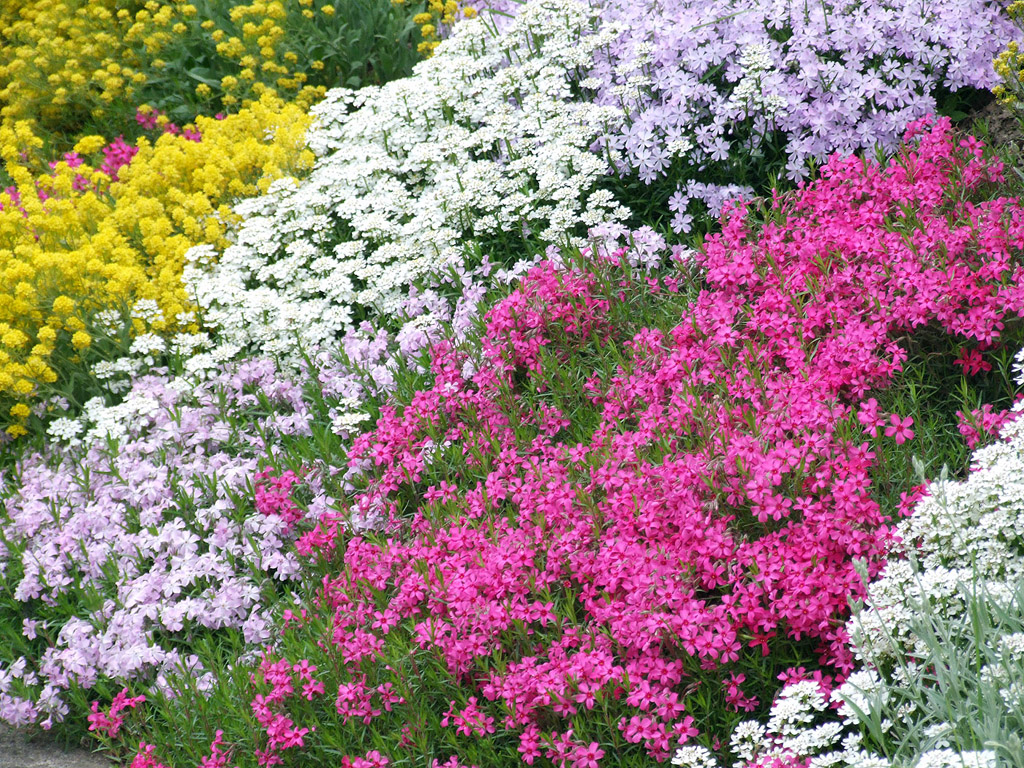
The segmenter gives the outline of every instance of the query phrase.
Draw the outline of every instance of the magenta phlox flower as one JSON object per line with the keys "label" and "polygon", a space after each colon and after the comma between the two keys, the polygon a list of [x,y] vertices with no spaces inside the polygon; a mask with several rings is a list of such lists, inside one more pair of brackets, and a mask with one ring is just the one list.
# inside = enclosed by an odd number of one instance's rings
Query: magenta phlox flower
{"label": "magenta phlox flower", "polygon": [[169,768],[158,761],[153,755],[156,749],[155,745],[140,742],[137,751],[130,764],[129,768]]}
{"label": "magenta phlox flower", "polygon": [[341,763],[342,768],[385,768],[392,763],[389,758],[383,755],[377,750],[371,750],[362,757],[355,757],[343,756]]}
{"label": "magenta phlox flower", "polygon": [[981,350],[961,348],[960,355],[953,363],[962,367],[965,374],[972,376],[982,372],[992,371],[992,365],[984,359]]}
{"label": "magenta phlox flower", "polygon": [[94,701],[91,706],[91,713],[88,717],[90,731],[100,731],[107,737],[113,739],[117,738],[120,729],[124,722],[124,716],[119,713],[126,709],[133,709],[146,700],[146,696],[128,697],[126,687],[118,693],[113,700],[109,709],[105,712],[100,712],[99,701]]}
{"label": "magenta phlox flower", "polygon": [[210,745],[210,755],[201,757],[199,768],[228,768],[228,762],[230,759],[230,750],[225,751],[220,747],[223,743],[223,731],[218,729],[213,740]]}
{"label": "magenta phlox flower", "polygon": [[913,418],[908,416],[904,418],[895,413],[890,415],[889,424],[885,429],[885,435],[889,437],[894,437],[896,443],[901,444],[914,437],[914,433],[910,428],[913,424]]}
{"label": "magenta phlox flower", "polygon": [[477,707],[477,698],[472,696],[465,707],[458,711],[456,701],[451,701],[449,709],[441,720],[441,726],[446,727],[454,727],[457,734],[468,736],[474,735],[481,738],[487,734],[495,732],[494,718],[482,713]]}

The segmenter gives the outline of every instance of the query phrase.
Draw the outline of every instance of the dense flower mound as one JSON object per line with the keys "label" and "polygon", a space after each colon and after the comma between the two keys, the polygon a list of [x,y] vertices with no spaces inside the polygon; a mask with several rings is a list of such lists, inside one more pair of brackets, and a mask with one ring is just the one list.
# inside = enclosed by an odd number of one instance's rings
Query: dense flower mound
{"label": "dense flower mound", "polygon": [[[658,760],[699,733],[724,736],[727,713],[754,710],[779,673],[797,679],[819,664],[826,681],[854,667],[844,626],[850,598],[865,594],[854,560],[876,575],[890,541],[889,515],[872,496],[873,452],[866,436],[901,443],[914,438],[912,418],[880,411],[872,394],[889,385],[908,357],[906,341],[925,328],[949,335],[948,343],[989,349],[1024,310],[1024,272],[1014,261],[1024,241],[1024,210],[1017,199],[988,199],[1002,167],[984,160],[977,140],[954,140],[947,121],[911,127],[909,148],[887,165],[836,156],[818,181],[772,203],[762,224],[737,207],[692,262],[678,250],[679,271],[654,280],[631,275],[598,251],[583,268],[544,262],[488,314],[477,355],[445,342],[432,348],[433,385],[384,410],[374,429],[354,440],[349,463],[362,486],[347,511],[361,521],[378,516],[383,532],[355,532],[333,511],[298,539],[298,548],[331,568],[317,597],[262,664],[253,711],[263,731],[257,763],[274,765],[295,750],[345,749],[353,765],[384,765],[439,728],[454,732],[433,754],[457,762],[469,744],[492,744],[492,753],[577,766],[597,766],[608,744],[619,761],[643,752]],[[630,307],[640,293],[666,307],[664,325],[630,328]]]}
{"label": "dense flower mound", "polygon": [[[134,146],[89,135],[44,174],[35,171],[43,141],[24,124],[0,128],[6,170],[16,183],[0,195],[0,247],[8,251],[0,266],[0,421],[12,435],[23,434],[32,407],[43,395],[61,391],[91,363],[105,362],[98,337],[189,329],[196,317],[181,280],[185,252],[203,241],[225,244],[233,200],[265,191],[271,180],[304,171],[313,161],[302,140],[309,119],[299,107],[268,98],[224,119],[197,118],[197,132],[162,133],[154,142],[144,137]],[[140,300],[156,305],[148,325],[134,321],[129,311]],[[106,322],[94,322],[98,313],[107,312]]]}
{"label": "dense flower mound", "polygon": [[[898,542],[881,576],[868,586],[865,606],[847,623],[860,668],[829,695],[828,689],[809,681],[786,687],[777,699],[766,727],[751,722],[740,726],[731,738],[740,759],[735,768],[774,765],[776,760],[818,768],[872,765],[883,768],[901,764],[932,768],[950,766],[1020,764],[1024,749],[1012,736],[1024,730],[1024,522],[1024,422],[1019,417],[1024,405],[1014,406],[996,442],[975,451],[968,478],[957,482],[944,477],[932,482],[913,510],[897,527]],[[706,751],[690,748],[677,755],[674,764],[690,767],[716,765]],[[1024,387],[1024,353],[1018,355],[1017,384]],[[828,718],[829,699],[839,705],[840,723]]]}
{"label": "dense flower mound", "polygon": [[89,689],[110,680],[141,680],[144,686],[188,668],[201,687],[211,685],[210,673],[197,666],[182,638],[195,642],[205,631],[234,626],[256,647],[271,637],[265,602],[298,574],[300,565],[293,546],[295,524],[309,515],[315,519],[331,501],[318,485],[320,474],[310,468],[303,480],[307,503],[297,507],[290,495],[296,473],[259,465],[283,438],[309,433],[312,416],[299,387],[278,377],[269,362],[250,361],[201,385],[154,375],[139,377],[121,404],[111,407],[90,401],[83,419],[91,427],[84,436],[45,455],[27,455],[2,485],[4,515],[0,518],[0,585],[5,596],[0,616],[23,627],[23,636],[5,648],[0,674],[0,719],[18,725],[60,722],[67,713],[66,691]]}
{"label": "dense flower mound", "polygon": [[[207,322],[227,348],[298,360],[297,345],[310,349],[329,343],[361,321],[383,316],[382,324],[412,318],[414,335],[451,317],[474,292],[462,284],[467,271],[480,266],[482,258],[518,260],[568,236],[584,237],[587,227],[628,214],[600,184],[616,154],[606,157],[589,151],[595,141],[622,126],[618,108],[597,106],[574,96],[574,72],[592,66],[594,51],[611,40],[613,31],[600,26],[596,12],[573,0],[547,0],[527,5],[502,36],[492,36],[478,19],[463,22],[430,60],[418,64],[412,77],[355,92],[337,88],[314,111],[316,121],[306,140],[321,157],[309,178],[299,185],[280,183],[267,196],[248,201],[236,210],[245,218],[234,243],[209,267],[212,247],[196,248],[184,277]],[[454,273],[446,290],[428,300],[406,301],[411,285],[429,275]],[[502,239],[511,240],[512,248],[498,249]]]}
{"label": "dense flower mound", "polygon": [[[689,180],[671,200],[676,231],[688,229],[687,208],[691,199],[717,199],[720,184],[764,184],[766,171],[799,179],[806,176],[808,159],[822,160],[834,151],[872,150],[878,144],[893,150],[909,122],[936,111],[941,94],[966,88],[990,89],[999,82],[991,62],[998,52],[1020,36],[1000,3],[983,0],[911,3],[876,0],[855,3],[839,2],[699,0],[665,3],[639,3],[628,0],[598,0],[602,21],[619,25],[622,31],[587,81],[598,103],[621,107],[630,117],[614,145],[623,151],[630,166],[647,182],[672,173]],[[502,0],[473,3],[486,19],[488,7],[512,15],[519,4]],[[492,20],[501,26],[507,17],[495,14]]]}

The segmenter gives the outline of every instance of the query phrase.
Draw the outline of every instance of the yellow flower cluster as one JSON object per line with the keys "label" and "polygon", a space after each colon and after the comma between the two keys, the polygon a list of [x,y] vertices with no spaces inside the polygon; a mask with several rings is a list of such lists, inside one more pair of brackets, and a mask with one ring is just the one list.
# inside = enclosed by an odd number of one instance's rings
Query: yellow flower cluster
{"label": "yellow flower cluster", "polygon": [[[413,20],[420,28],[422,40],[418,47],[420,54],[430,57],[439,44],[438,25],[451,26],[456,20],[460,12],[464,18],[473,18],[476,14],[475,9],[468,6],[460,7],[458,0],[428,0],[427,11],[414,15]],[[392,0],[393,5],[404,5],[407,0]]]}
{"label": "yellow flower cluster", "polygon": [[[201,143],[165,133],[152,143],[140,138],[137,155],[112,184],[96,162],[72,167],[65,161],[58,163],[52,175],[34,175],[32,159],[43,145],[26,121],[0,125],[0,152],[18,193],[0,193],[0,394],[0,415],[10,436],[25,434],[24,423],[42,387],[72,373],[78,352],[90,346],[89,320],[100,309],[134,304],[139,298],[157,301],[165,320],[150,324],[150,330],[176,331],[178,316],[190,308],[180,280],[186,250],[205,241],[223,246],[232,200],[265,191],[271,181],[286,174],[300,174],[312,167],[313,157],[303,142],[308,119],[303,108],[269,95],[221,121],[200,117],[196,121]],[[74,148],[82,157],[101,160],[102,137],[86,136]]]}
{"label": "yellow flower cluster", "polygon": [[[258,96],[279,91],[298,104],[306,107],[323,97],[326,87],[307,85],[308,75],[291,67],[299,60],[297,54],[288,48],[289,43],[284,24],[290,12],[280,0],[255,0],[251,3],[234,5],[228,14],[234,28],[225,29],[208,20],[199,25],[216,45],[216,51],[221,57],[237,64],[238,73],[221,78],[220,85],[225,92],[222,101],[229,106],[241,100],[244,105],[247,95]],[[302,16],[308,19],[314,19],[313,0],[297,0]],[[331,6],[323,6],[320,10],[324,16],[332,16],[335,9]],[[292,41],[296,46],[301,41]]]}
{"label": "yellow flower cluster", "polygon": [[[73,135],[86,123],[103,120],[116,111],[131,113],[148,92],[161,90],[160,82],[193,77],[186,44],[203,35],[236,73],[221,79],[224,105],[231,107],[276,92],[306,108],[323,96],[326,88],[307,84],[308,74],[291,67],[299,58],[288,46],[302,43],[288,40],[283,22],[289,15],[282,0],[263,0],[228,6],[230,23],[222,17],[203,19],[196,6],[186,0],[147,0],[133,14],[118,0],[4,0],[0,5],[0,115],[4,123],[31,119],[46,133]],[[286,0],[294,13],[314,17],[313,0]],[[200,100],[212,99],[216,80],[193,86]],[[320,9],[327,16],[334,14],[333,5]]]}
{"label": "yellow flower cluster", "polygon": [[22,119],[37,120],[46,131],[66,130],[90,118],[103,118],[112,103],[131,100],[137,87],[147,79],[125,38],[132,26],[126,10],[117,11],[117,0],[5,0],[0,16],[0,113],[5,123]]}
{"label": "yellow flower cluster", "polygon": [[[999,101],[1008,108],[1019,113],[1024,112],[1024,54],[1016,41],[1011,41],[1006,49],[993,61],[995,71],[1003,82],[994,88],[993,92]],[[1006,9],[1011,18],[1019,27],[1024,19],[1024,0],[1015,0]]]}

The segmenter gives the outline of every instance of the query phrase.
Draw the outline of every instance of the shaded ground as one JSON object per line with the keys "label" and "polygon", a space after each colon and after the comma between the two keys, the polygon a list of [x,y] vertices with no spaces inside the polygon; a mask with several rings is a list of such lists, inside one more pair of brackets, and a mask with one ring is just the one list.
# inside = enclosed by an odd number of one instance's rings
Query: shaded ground
{"label": "shaded ground", "polygon": [[969,120],[965,121],[963,128],[970,130],[973,120],[984,120],[987,126],[989,140],[995,146],[1003,146],[1014,145],[1019,148],[1024,144],[1024,133],[1019,122],[1009,111],[997,102],[993,101],[976,112],[971,114]]}
{"label": "shaded ground", "polygon": [[30,738],[0,723],[0,768],[111,768],[111,763],[97,755],[81,749],[67,751],[47,740],[45,735]]}

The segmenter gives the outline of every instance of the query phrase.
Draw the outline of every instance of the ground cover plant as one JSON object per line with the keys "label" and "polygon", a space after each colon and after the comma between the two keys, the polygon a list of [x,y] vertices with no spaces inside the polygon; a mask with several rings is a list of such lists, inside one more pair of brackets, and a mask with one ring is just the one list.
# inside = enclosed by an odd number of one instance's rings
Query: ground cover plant
{"label": "ground cover plant", "polygon": [[[238,627],[253,646],[269,640],[268,617],[263,609],[276,587],[294,579],[299,565],[290,545],[298,511],[290,518],[273,501],[272,469],[257,475],[271,445],[289,434],[309,432],[311,416],[296,385],[276,378],[272,365],[253,362],[193,389],[154,375],[137,379],[124,403],[109,408],[94,400],[85,409],[92,433],[70,441],[84,448],[26,457],[18,473],[5,477],[5,484],[17,483],[19,497],[8,502],[1,536],[3,560],[5,614],[23,616],[22,626],[5,626],[4,646],[25,655],[5,669],[0,704],[3,719],[17,725],[39,722],[47,729],[69,715],[69,701],[77,706],[79,725],[86,709],[84,691],[110,680],[144,677],[160,685],[160,676],[185,667],[198,677],[205,673],[187,647],[213,628]],[[309,500],[312,513],[324,509],[328,499],[315,493]],[[317,484],[306,467],[304,489]]]}
{"label": "ground cover plant", "polygon": [[[607,755],[623,766],[667,759],[681,742],[713,747],[746,715],[770,703],[779,677],[831,681],[855,668],[844,626],[850,597],[864,594],[855,559],[876,575],[890,543],[887,521],[909,511],[911,486],[910,449],[916,435],[955,430],[955,418],[944,402],[946,423],[920,399],[913,414],[893,410],[905,369],[919,364],[914,337],[927,334],[927,352],[952,372],[965,346],[984,346],[982,362],[1009,360],[1020,345],[1021,271],[1011,257],[1021,241],[1019,201],[995,196],[1002,169],[941,123],[913,127],[919,134],[901,157],[884,165],[838,156],[824,168],[821,179],[759,213],[735,210],[696,255],[676,249],[673,269],[651,278],[608,249],[539,266],[488,313],[478,346],[434,345],[429,386],[382,409],[373,429],[356,439],[348,455],[353,494],[295,544],[314,569],[305,601],[288,606],[283,634],[248,674],[233,673],[200,705],[184,680],[171,699],[154,694],[146,704],[160,714],[123,727],[146,744],[134,759],[190,765],[228,743],[238,764],[305,763],[514,765],[521,761],[591,766]],[[959,244],[936,260],[933,242]],[[991,381],[1007,403],[1013,386]],[[174,738],[188,722],[188,744]]]}
{"label": "ground cover plant", "polygon": [[[560,2],[528,4],[502,20],[498,36],[483,16],[456,24],[444,44],[407,79],[354,94],[338,89],[317,106],[308,142],[321,157],[309,179],[245,204],[237,240],[228,250],[196,249],[185,279],[207,322],[229,352],[274,355],[287,364],[365,320],[398,335],[401,354],[419,347],[441,320],[466,314],[489,281],[466,275],[491,262],[489,283],[511,268],[516,275],[564,238],[576,245],[591,227],[626,223],[634,230],[653,227],[658,237],[691,229],[687,200],[700,195],[717,215],[726,199],[749,188],[746,174],[783,176],[784,158],[751,164],[749,153],[763,151],[740,137],[740,115],[764,115],[764,110],[743,100],[753,80],[742,81],[734,60],[709,74],[713,64],[743,41],[777,33],[787,40],[767,47],[757,66],[765,69],[775,56],[790,61],[841,56],[850,59],[850,83],[837,87],[804,84],[796,73],[775,85],[793,113],[811,114],[833,99],[859,104],[883,121],[854,142],[837,116],[822,117],[814,147],[793,157],[789,170],[805,169],[807,157],[821,159],[833,150],[893,145],[905,126],[935,106],[936,89],[991,85],[995,78],[984,52],[1012,37],[1016,28],[1001,15],[980,50],[956,15],[935,42],[929,16],[909,14],[889,21],[907,32],[904,39],[885,34],[885,26],[861,20],[848,35],[822,38],[826,52],[807,51],[821,22],[807,20],[795,5],[776,10],[773,22],[763,8],[742,15],[720,8],[721,25],[705,23],[713,14],[682,20],[617,18],[627,10]],[[857,95],[856,87],[882,59],[902,61],[898,43],[926,53],[930,65],[906,89],[916,95],[913,109],[897,100],[885,107]],[[664,98],[642,72],[627,87],[612,77],[656,66],[662,78],[702,80],[706,106],[667,122],[654,119]],[[687,58],[649,52],[633,62],[632,36],[662,26],[679,31],[696,24],[698,41],[686,41]],[[638,145],[662,153],[666,142],[692,147],[650,176],[636,155]],[[728,162],[715,172],[697,139],[707,130],[727,131],[736,145],[721,145]],[[806,129],[797,122],[763,126],[757,142],[796,140]],[[670,187],[689,179],[670,200],[648,184],[661,175]],[[893,16],[884,6],[868,6],[870,19]],[[996,11],[983,3],[975,10],[984,17]]]}
{"label": "ground cover plant", "polygon": [[70,149],[76,135],[96,133],[112,137],[136,129],[136,107],[144,104],[182,126],[198,115],[232,111],[267,94],[308,107],[330,87],[380,83],[405,74],[418,57],[416,28],[411,19],[417,7],[367,0],[256,0],[252,3],[209,0],[156,2],[103,0],[13,0],[0,9],[0,34],[5,42],[0,53],[0,117],[5,125],[26,120],[57,152]]}
{"label": "ground cover plant", "polygon": [[[38,432],[44,412],[32,411],[44,397],[58,396],[78,407],[96,392],[97,365],[108,363],[142,334],[194,331],[194,313],[181,281],[185,252],[197,242],[223,242],[233,215],[229,206],[236,197],[255,194],[281,175],[301,174],[313,158],[302,142],[306,116],[299,108],[270,97],[224,119],[197,117],[195,129],[182,134],[162,133],[131,146],[119,139],[109,142],[96,135],[83,137],[44,174],[30,170],[42,147],[35,136],[1,128],[7,170],[14,183],[0,194],[0,242],[8,255],[0,268],[5,288],[0,293],[0,405],[7,437],[25,435],[34,419]],[[152,305],[141,318],[130,314],[139,301]],[[117,332],[127,325],[128,339]]]}
{"label": "ground cover plant", "polygon": [[[548,0],[506,5],[263,2],[138,4],[122,15],[42,0],[4,8],[5,60],[52,26],[90,57],[89,36],[124,28],[120,66],[146,69],[129,101],[105,59],[62,126],[38,77],[52,62],[0,67],[9,107],[0,127],[12,188],[0,198],[10,295],[0,299],[9,434],[0,463],[0,718],[76,741],[87,733],[115,760],[135,766],[351,765],[712,765],[1012,765],[1019,600],[956,557],[971,550],[1009,579],[1016,545],[1012,487],[972,530],[949,527],[920,482],[966,466],[969,450],[1012,428],[1013,357],[1022,346],[1019,176],[979,141],[924,113],[956,109],[996,82],[990,58],[1018,33],[995,3],[970,5],[992,34],[982,38],[966,16],[901,5],[649,6]],[[403,80],[361,88],[407,70],[417,27],[423,61]],[[1014,91],[1012,43],[998,65],[1006,99]],[[317,85],[333,86],[303,135]],[[914,584],[915,555],[937,607]],[[390,30],[367,48],[363,33],[378,23]],[[981,655],[985,633],[1007,638]],[[1012,431],[999,460],[1013,466]],[[868,604],[849,624],[851,598]]]}
{"label": "ground cover plant", "polygon": [[[478,19],[462,23],[433,58],[418,65],[413,76],[376,89],[334,90],[316,108],[307,143],[320,157],[312,173],[300,185],[276,184],[272,193],[242,204],[243,221],[231,246],[220,253],[209,246],[193,250],[184,279],[205,320],[223,346],[242,353],[277,356],[287,366],[366,320],[396,333],[404,352],[416,351],[430,330],[482,296],[473,274],[489,262],[492,268],[527,266],[550,244],[566,239],[582,245],[589,226],[622,220],[629,212],[599,183],[609,170],[607,158],[589,151],[592,144],[620,126],[623,114],[613,107],[598,107],[573,97],[573,72],[591,65],[594,52],[611,40],[612,30],[601,29],[595,12],[577,2],[557,2],[526,7],[497,38]],[[423,290],[440,277],[451,285]]]}

